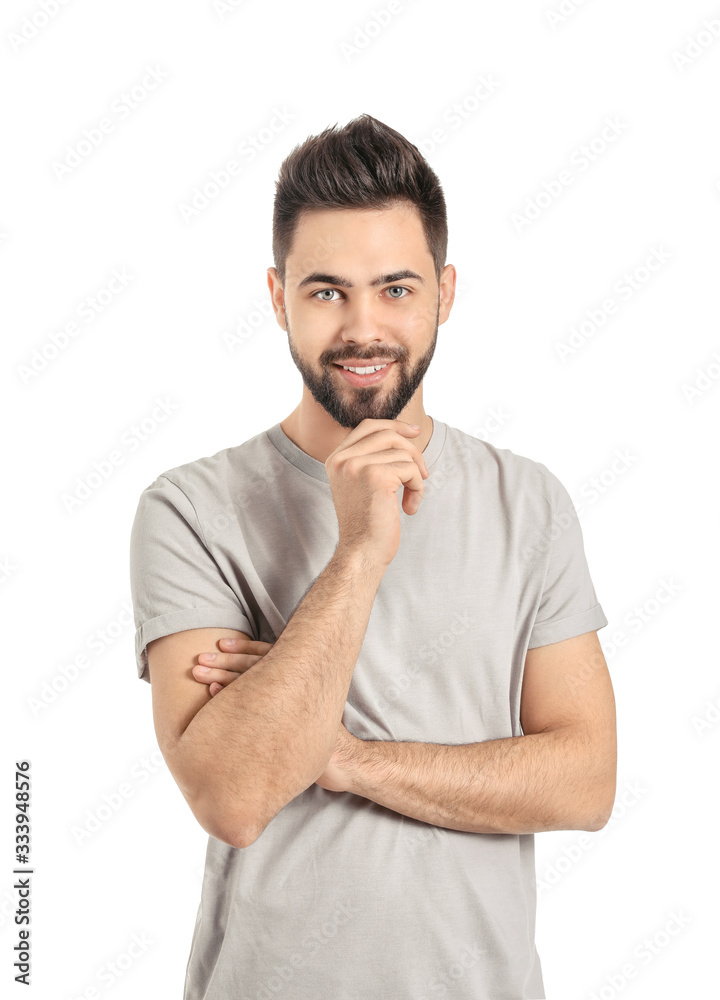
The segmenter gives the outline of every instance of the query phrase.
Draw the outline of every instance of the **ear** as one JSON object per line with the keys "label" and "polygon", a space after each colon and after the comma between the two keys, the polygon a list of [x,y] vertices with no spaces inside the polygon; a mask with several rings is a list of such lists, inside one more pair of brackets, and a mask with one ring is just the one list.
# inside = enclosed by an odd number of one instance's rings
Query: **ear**
{"label": "ear", "polygon": [[267,269],[267,281],[271,296],[271,300],[277,321],[280,326],[283,330],[287,331],[285,313],[284,290],[275,267],[271,267]]}
{"label": "ear", "polygon": [[449,264],[445,266],[441,275],[439,289],[439,293],[440,301],[439,306],[438,325],[440,325],[448,319],[455,297],[456,282],[457,272],[453,265]]}

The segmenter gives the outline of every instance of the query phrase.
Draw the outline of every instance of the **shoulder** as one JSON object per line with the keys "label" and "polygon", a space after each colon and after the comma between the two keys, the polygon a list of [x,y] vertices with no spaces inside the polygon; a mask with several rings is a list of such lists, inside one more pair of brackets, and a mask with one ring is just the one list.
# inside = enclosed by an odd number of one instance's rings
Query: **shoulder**
{"label": "shoulder", "polygon": [[244,470],[257,469],[261,464],[265,433],[261,432],[239,445],[231,446],[218,451],[166,469],[157,476],[143,491],[162,490],[171,495],[183,494],[191,502],[200,501],[225,495],[231,488],[238,475],[242,476]]}
{"label": "shoulder", "polygon": [[556,475],[542,462],[508,448],[498,447],[489,441],[448,425],[447,432],[448,457],[451,462],[468,463],[481,474],[484,480],[508,497],[518,497],[534,498],[553,507],[561,497],[564,487]]}

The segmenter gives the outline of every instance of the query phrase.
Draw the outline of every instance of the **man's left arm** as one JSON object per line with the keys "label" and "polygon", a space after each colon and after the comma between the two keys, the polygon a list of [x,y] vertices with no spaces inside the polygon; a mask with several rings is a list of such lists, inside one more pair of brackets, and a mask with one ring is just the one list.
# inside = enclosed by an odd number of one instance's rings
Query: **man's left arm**
{"label": "man's left arm", "polygon": [[361,740],[347,733],[338,742],[333,789],[350,791],[408,816],[430,824],[468,832],[525,834],[553,830],[599,830],[609,821],[616,790],[616,715],[612,684],[596,630],[571,638],[528,650],[524,667],[520,715],[524,735],[462,745]]}

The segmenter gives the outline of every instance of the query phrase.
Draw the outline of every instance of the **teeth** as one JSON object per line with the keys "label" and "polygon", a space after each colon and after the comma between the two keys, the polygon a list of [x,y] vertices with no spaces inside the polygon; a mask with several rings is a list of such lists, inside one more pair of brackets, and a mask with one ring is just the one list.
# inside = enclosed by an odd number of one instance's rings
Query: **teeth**
{"label": "teeth", "polygon": [[382,365],[367,367],[361,367],[355,368],[347,366],[342,366],[344,370],[348,370],[361,375],[372,373],[381,369],[387,366],[387,363]]}

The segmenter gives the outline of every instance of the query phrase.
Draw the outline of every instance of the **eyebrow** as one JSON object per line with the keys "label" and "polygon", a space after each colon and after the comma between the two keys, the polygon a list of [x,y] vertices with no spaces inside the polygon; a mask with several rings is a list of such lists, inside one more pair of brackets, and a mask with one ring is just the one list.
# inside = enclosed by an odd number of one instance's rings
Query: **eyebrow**
{"label": "eyebrow", "polygon": [[[341,276],[317,272],[313,272],[305,277],[298,285],[298,289],[314,283],[323,283],[337,285],[346,288],[354,288],[353,283]],[[414,271],[406,269],[376,277],[370,283],[372,287],[408,279],[415,279],[425,285],[424,279]]]}

